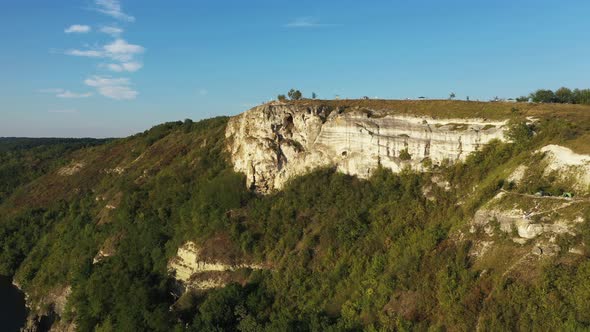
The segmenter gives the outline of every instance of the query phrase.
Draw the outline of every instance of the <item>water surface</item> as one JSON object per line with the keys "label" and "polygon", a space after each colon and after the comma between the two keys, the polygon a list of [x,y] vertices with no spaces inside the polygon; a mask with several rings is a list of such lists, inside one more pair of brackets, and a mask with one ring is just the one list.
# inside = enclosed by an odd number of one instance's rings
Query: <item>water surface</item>
{"label": "water surface", "polygon": [[20,328],[24,326],[26,319],[26,309],[25,305],[24,294],[13,285],[10,278],[4,276],[0,276],[0,331],[5,331],[9,332],[14,331],[19,331]]}

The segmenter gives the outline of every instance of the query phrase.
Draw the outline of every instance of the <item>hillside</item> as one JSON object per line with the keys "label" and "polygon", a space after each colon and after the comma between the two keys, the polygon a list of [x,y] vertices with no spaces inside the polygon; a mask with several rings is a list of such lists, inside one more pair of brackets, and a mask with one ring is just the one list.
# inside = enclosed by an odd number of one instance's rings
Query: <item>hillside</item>
{"label": "hillside", "polygon": [[[134,136],[45,153],[42,171],[18,179],[0,203],[0,274],[14,276],[15,283],[26,292],[30,311],[29,328],[50,321],[54,330],[140,331],[199,330],[260,331],[425,330],[573,330],[590,328],[590,177],[590,106],[522,103],[489,103],[453,101],[305,100],[261,105],[235,117],[166,123]],[[30,164],[30,158],[52,149],[20,144],[19,157],[11,158],[11,169]]]}

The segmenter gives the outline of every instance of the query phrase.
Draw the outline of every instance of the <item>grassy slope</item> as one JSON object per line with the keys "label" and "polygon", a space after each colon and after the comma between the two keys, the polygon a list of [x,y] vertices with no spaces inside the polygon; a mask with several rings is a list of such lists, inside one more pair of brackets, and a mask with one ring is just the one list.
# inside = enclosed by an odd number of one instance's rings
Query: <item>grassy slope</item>
{"label": "grassy slope", "polygon": [[381,110],[390,110],[394,113],[420,115],[425,115],[437,118],[468,118],[507,119],[515,115],[544,117],[558,115],[580,119],[589,119],[590,105],[556,104],[532,103],[458,101],[454,100],[383,100],[377,99],[361,100],[357,99],[343,100],[315,100],[306,99],[290,102],[299,105],[322,105],[345,108],[365,108]]}

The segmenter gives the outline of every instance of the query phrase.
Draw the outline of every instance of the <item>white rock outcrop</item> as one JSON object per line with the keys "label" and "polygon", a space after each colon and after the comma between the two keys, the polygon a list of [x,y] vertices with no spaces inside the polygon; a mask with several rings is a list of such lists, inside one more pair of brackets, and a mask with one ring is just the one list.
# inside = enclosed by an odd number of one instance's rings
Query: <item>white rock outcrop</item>
{"label": "white rock outcrop", "polygon": [[543,147],[539,151],[545,154],[545,159],[548,163],[544,173],[557,172],[561,179],[567,181],[569,177],[575,179],[574,184],[575,189],[581,192],[590,192],[590,155],[578,154],[568,148],[554,144]]}
{"label": "white rock outcrop", "polygon": [[224,286],[226,282],[219,273],[225,272],[229,272],[244,268],[253,269],[262,269],[262,265],[250,264],[226,264],[221,262],[209,261],[201,257],[201,249],[193,242],[190,241],[178,248],[177,255],[168,263],[168,269],[171,274],[188,289],[206,289],[220,287]]}
{"label": "white rock outcrop", "polygon": [[523,239],[533,239],[545,233],[554,234],[569,234],[574,235],[575,221],[574,223],[564,220],[559,220],[552,223],[537,223],[527,217],[526,213],[519,209],[511,210],[487,209],[483,208],[476,212],[472,222],[474,226],[482,228],[489,235],[494,235],[494,227],[493,223],[495,222],[501,232],[508,233],[515,231],[518,236]]}
{"label": "white rock outcrop", "polygon": [[80,171],[80,170],[86,166],[85,162],[81,162],[73,161],[68,165],[61,168],[57,171],[57,174],[61,176],[70,176],[74,175]]}
{"label": "white rock outcrop", "polygon": [[394,111],[355,109],[345,111],[319,106],[305,106],[273,102],[253,108],[246,112],[230,119],[226,132],[233,164],[235,170],[246,174],[249,187],[263,193],[282,188],[286,181],[294,176],[304,174],[318,167],[335,166],[339,171],[364,178],[368,177],[379,165],[397,172],[406,167],[421,170],[428,161],[433,164],[463,160],[468,155],[493,139],[503,140],[507,121],[488,121],[481,119],[437,119],[421,116],[395,115]]}

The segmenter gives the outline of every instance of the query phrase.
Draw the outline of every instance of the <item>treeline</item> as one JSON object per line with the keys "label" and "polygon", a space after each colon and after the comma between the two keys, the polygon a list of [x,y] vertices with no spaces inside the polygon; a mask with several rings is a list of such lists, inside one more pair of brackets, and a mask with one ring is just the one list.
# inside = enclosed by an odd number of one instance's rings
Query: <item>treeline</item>
{"label": "treeline", "polygon": [[64,146],[70,149],[75,149],[92,146],[104,143],[111,139],[78,138],[39,138],[17,137],[0,137],[0,153],[11,151],[17,151],[30,149],[43,146],[49,147]]}
{"label": "treeline", "polygon": [[524,96],[517,98],[517,101],[524,102],[530,101],[538,103],[551,103],[574,104],[590,104],[590,89],[576,89],[572,90],[566,87],[562,87],[557,90],[553,91],[549,89],[539,89],[532,93],[528,96]]}

